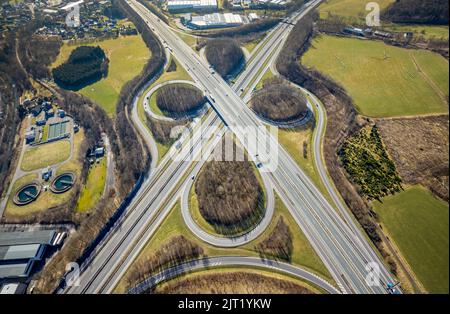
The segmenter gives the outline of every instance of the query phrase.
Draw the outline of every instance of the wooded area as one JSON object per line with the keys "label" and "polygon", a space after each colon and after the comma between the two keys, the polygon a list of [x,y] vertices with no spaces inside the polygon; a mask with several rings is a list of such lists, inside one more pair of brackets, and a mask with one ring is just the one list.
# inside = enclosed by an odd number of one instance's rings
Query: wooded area
{"label": "wooded area", "polygon": [[424,24],[449,25],[449,2],[446,0],[397,0],[386,8],[382,13],[382,17],[383,17],[395,23],[418,24]]}
{"label": "wooded area", "polygon": [[205,54],[208,61],[219,74],[224,78],[231,74],[240,66],[245,62],[245,57],[243,52],[236,40],[230,39],[212,39],[207,42],[205,50]]}
{"label": "wooded area", "polygon": [[62,250],[54,256],[38,276],[34,292],[51,293],[60,284],[60,280],[65,271],[65,265],[72,261],[82,262],[81,258],[85,256],[96,242],[104,235],[104,228],[108,226],[113,215],[117,213],[117,204],[131,191],[139,177],[144,173],[149,166],[150,159],[142,156],[148,156],[148,150],[141,143],[128,117],[136,91],[143,87],[147,81],[161,71],[165,62],[165,55],[162,50],[162,46],[149,29],[135,14],[132,10],[128,11],[125,2],[117,0],[117,7],[128,15],[141,33],[146,44],[152,51],[152,57],[146,65],[141,75],[128,82],[123,88],[118,101],[116,118],[113,122],[101,108],[78,95],[69,91],[61,91],[65,98],[70,97],[62,103],[68,113],[74,115],[75,119],[80,121],[82,127],[86,129],[86,134],[96,134],[100,132],[95,130],[96,126],[103,127],[102,131],[106,132],[110,141],[116,168],[116,172],[121,174],[121,178],[117,182],[117,192],[113,189],[107,192],[106,196],[99,201],[87,218],[83,220],[76,233],[67,239]]}
{"label": "wooded area", "polygon": [[68,60],[64,63],[57,67],[52,71],[55,82],[60,86],[66,89],[73,90],[78,90],[99,80],[103,77],[107,75],[108,63],[105,53],[100,47],[80,46],[75,49],[71,54]]}
{"label": "wooded area", "polygon": [[388,155],[382,142],[377,125],[364,127],[351,137],[346,140],[339,151],[339,155],[342,163],[350,178],[359,188],[359,192],[370,200],[379,200],[383,197],[402,190],[401,179],[398,174],[395,165]]}
{"label": "wooded area", "polygon": [[278,259],[290,262],[291,260],[293,249],[292,233],[282,217],[280,217],[275,227],[268,237],[263,241],[255,246],[255,250],[259,252],[261,256],[265,258]]}
{"label": "wooded area", "polygon": [[250,103],[251,108],[259,115],[266,119],[267,119],[277,122],[285,122],[303,118],[307,113],[307,101],[305,96],[301,93],[299,89],[289,86],[285,80],[277,78],[264,80],[263,88],[254,93]]}
{"label": "wooded area", "polygon": [[199,110],[206,102],[206,98],[198,88],[185,84],[171,84],[160,87],[157,92],[156,99],[157,106],[164,112],[171,116],[178,117],[183,117],[187,114]]}
{"label": "wooded area", "polygon": [[264,210],[264,193],[254,172],[254,169],[248,161],[225,161],[223,162],[211,161],[205,164],[195,183],[195,192],[198,197],[199,210],[204,219],[213,226],[218,233],[225,234],[231,234],[245,230],[257,223],[262,217]]}

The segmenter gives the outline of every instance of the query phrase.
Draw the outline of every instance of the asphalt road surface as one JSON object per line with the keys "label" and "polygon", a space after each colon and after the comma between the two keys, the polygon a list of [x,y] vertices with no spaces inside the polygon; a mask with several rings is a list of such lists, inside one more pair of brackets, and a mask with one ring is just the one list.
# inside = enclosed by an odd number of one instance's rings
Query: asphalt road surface
{"label": "asphalt road surface", "polygon": [[147,291],[161,282],[166,281],[186,273],[198,270],[224,267],[229,266],[244,266],[254,268],[259,268],[269,270],[275,270],[283,273],[311,283],[327,292],[331,294],[339,294],[340,292],[328,282],[314,274],[300,267],[295,266],[282,262],[270,260],[264,260],[260,258],[254,257],[228,256],[221,256],[219,257],[204,258],[187,262],[181,264],[167,269],[147,279],[128,292],[132,294],[139,294]]}
{"label": "asphalt road surface", "polygon": [[[146,22],[154,28],[156,34],[168,45],[170,50],[180,62],[191,74],[196,82],[206,90],[210,97],[213,107],[228,127],[246,147],[250,155],[266,162],[264,167],[271,167],[267,171],[276,190],[298,223],[329,270],[344,292],[353,293],[386,293],[385,285],[393,280],[382,262],[369,246],[362,243],[366,241],[363,237],[357,236],[339,216],[310,180],[296,164],[285,150],[279,145],[274,137],[268,133],[262,137],[257,134],[262,127],[260,121],[226,82],[206,65],[194,51],[160,21],[140,4],[135,1],[127,1],[131,6]],[[380,284],[374,285],[370,283],[371,274],[377,273],[379,269]],[[261,151],[257,146],[263,147],[267,141],[272,149],[268,151]],[[256,139],[256,142],[245,145],[245,139],[249,137]]]}

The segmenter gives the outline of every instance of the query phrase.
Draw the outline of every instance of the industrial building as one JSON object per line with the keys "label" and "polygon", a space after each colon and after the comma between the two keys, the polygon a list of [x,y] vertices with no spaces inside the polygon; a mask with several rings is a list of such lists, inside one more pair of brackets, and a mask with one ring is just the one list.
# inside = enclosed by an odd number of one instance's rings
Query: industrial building
{"label": "industrial building", "polygon": [[217,4],[217,0],[168,0],[167,5],[167,10],[172,13],[180,12],[199,11],[208,11],[215,10],[218,8]]}
{"label": "industrial building", "polygon": [[[249,23],[250,19],[246,16],[230,13],[223,13],[225,14],[218,13],[214,13],[201,16],[193,16],[189,14],[182,18],[182,22],[188,27],[192,29],[206,29],[215,28],[234,27]],[[251,18],[255,19],[254,14]]]}
{"label": "industrial building", "polygon": [[23,278],[28,277],[31,273],[35,262],[42,260],[43,257],[48,246],[52,246],[59,245],[65,236],[65,233],[59,233],[54,230],[39,230],[41,231],[21,232],[0,232],[0,279]]}
{"label": "industrial building", "polygon": [[282,0],[257,0],[258,4],[270,6],[284,6],[290,1]]}

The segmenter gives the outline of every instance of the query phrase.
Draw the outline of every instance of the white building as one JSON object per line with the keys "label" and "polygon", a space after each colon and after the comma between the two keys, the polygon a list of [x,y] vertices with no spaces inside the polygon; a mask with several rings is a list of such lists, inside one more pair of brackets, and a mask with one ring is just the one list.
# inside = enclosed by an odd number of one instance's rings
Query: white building
{"label": "white building", "polygon": [[194,16],[188,15],[183,19],[188,27],[194,29],[222,28],[227,27],[234,27],[249,23],[249,19],[245,16],[240,15],[231,13],[223,13],[225,14],[217,13],[212,13],[214,14],[209,14],[201,16]]}
{"label": "white building", "polygon": [[167,8],[169,12],[191,11],[208,10],[212,10],[217,9],[217,0],[168,0],[167,3]]}

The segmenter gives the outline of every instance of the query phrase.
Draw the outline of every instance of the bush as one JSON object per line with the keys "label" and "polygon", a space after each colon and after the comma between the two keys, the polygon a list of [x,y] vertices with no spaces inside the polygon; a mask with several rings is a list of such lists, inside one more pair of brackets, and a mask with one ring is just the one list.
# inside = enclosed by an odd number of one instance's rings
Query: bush
{"label": "bush", "polygon": [[251,107],[257,114],[267,119],[275,121],[289,121],[302,118],[306,115],[308,110],[306,97],[297,89],[277,79],[265,81],[262,89],[255,93],[251,101]]}
{"label": "bush", "polygon": [[128,289],[142,281],[148,277],[163,269],[182,262],[192,259],[197,258],[203,254],[203,250],[201,247],[185,238],[184,236],[180,235],[171,238],[169,241],[165,243],[151,256],[132,265],[125,278]]}
{"label": "bush", "polygon": [[374,124],[374,126],[361,129],[357,134],[347,140],[342,146],[339,153],[343,165],[352,180],[359,186],[361,193],[369,199],[378,199],[401,190],[401,180],[396,170],[395,165],[388,155],[383,144],[377,128]]}
{"label": "bush", "polygon": [[293,248],[292,235],[288,225],[284,221],[283,217],[280,217],[274,229],[268,237],[268,238],[258,244],[255,248],[260,254],[263,257],[275,258],[287,261],[290,261],[291,259]]}
{"label": "bush", "polygon": [[264,194],[250,163],[246,161],[237,161],[217,162],[213,161],[206,164],[200,174],[195,184],[195,191],[198,197],[199,210],[204,219],[213,226],[218,233],[225,234],[231,234],[246,230],[261,219],[263,212]]}
{"label": "bush", "polygon": [[244,62],[245,62],[245,58],[242,50],[236,41],[231,39],[214,39],[208,41],[205,49],[206,57],[208,61],[219,74],[223,77],[230,75],[234,71]]}
{"label": "bush", "polygon": [[75,49],[71,54],[67,62],[59,66],[53,70],[53,75],[56,83],[63,88],[74,90],[78,90],[99,80],[107,73],[107,59],[103,50],[99,47],[82,46]]}
{"label": "bush", "polygon": [[172,121],[157,120],[148,115],[147,116],[147,124],[150,129],[155,140],[159,143],[165,145],[171,145],[175,142],[177,138],[173,138],[172,130],[181,127],[185,126],[188,122],[188,120]]}
{"label": "bush", "polygon": [[187,113],[196,111],[200,109],[205,103],[206,99],[201,91],[194,87],[186,84],[170,84],[162,87],[157,91],[156,100],[158,107],[163,111],[167,113],[172,116],[183,116]]}
{"label": "bush", "polygon": [[211,38],[234,37],[238,37],[245,36],[251,34],[260,32],[264,32],[268,30],[278,24],[282,20],[278,18],[268,18],[266,19],[262,19],[255,22],[232,28],[232,29],[213,30],[205,31],[200,31],[194,32],[195,35],[208,37]]}

